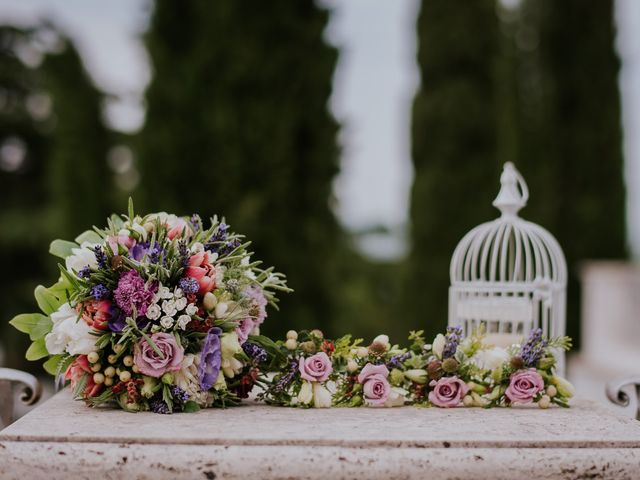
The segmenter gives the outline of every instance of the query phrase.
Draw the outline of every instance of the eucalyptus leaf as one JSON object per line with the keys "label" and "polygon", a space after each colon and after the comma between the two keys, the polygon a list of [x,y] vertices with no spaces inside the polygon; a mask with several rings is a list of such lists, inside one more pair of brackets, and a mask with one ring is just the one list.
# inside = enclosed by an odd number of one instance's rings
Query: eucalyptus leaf
{"label": "eucalyptus leaf", "polygon": [[49,253],[60,258],[65,259],[72,254],[72,249],[80,246],[74,242],[63,240],[58,239],[51,242],[49,250]]}
{"label": "eucalyptus leaf", "polygon": [[85,242],[88,242],[92,244],[97,244],[102,243],[102,239],[99,234],[92,230],[87,230],[74,239],[79,245]]}
{"label": "eucalyptus leaf", "polygon": [[49,354],[46,348],[44,338],[41,338],[31,344],[26,353],[25,356],[26,359],[31,361],[38,360],[45,357],[49,355]]}
{"label": "eucalyptus leaf", "polygon": [[49,315],[57,311],[64,302],[62,301],[48,289],[41,285],[39,285],[35,288],[34,295],[40,309],[46,314]]}

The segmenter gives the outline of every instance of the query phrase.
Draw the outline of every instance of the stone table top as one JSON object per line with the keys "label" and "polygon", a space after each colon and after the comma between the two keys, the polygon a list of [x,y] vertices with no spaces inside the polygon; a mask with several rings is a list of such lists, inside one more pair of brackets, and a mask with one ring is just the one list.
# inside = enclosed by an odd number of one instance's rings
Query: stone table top
{"label": "stone table top", "polygon": [[241,478],[256,469],[262,473],[258,478],[333,478],[356,476],[371,478],[407,478],[429,467],[437,468],[442,477],[432,472],[431,478],[448,478],[451,473],[463,478],[503,478],[493,467],[504,463],[509,479],[516,467],[528,473],[535,468],[540,478],[578,478],[576,472],[597,473],[596,478],[640,478],[640,422],[617,416],[602,406],[586,401],[575,400],[571,409],[526,407],[504,409],[368,408],[299,409],[272,407],[252,402],[228,410],[210,409],[191,414],[158,415],[146,412],[134,414],[105,408],[93,409],[72,400],[65,389],[0,433],[0,478],[51,478],[54,471],[65,477],[71,471],[90,478],[96,471],[103,475],[107,464],[114,475],[131,474],[138,477],[169,478],[194,478]]}

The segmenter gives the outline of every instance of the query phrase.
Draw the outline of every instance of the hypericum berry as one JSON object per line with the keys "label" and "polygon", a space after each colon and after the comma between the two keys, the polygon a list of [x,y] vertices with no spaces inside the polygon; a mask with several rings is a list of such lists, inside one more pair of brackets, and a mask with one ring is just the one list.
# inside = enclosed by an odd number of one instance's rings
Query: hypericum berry
{"label": "hypericum berry", "polygon": [[131,378],[131,372],[125,370],[120,372],[119,377],[120,381],[124,382],[128,382]]}
{"label": "hypericum berry", "polygon": [[[314,342],[312,341],[307,341],[300,343],[299,348],[304,352],[308,354],[312,354],[316,352],[316,346]],[[288,339],[287,342],[288,342],[293,339]],[[295,342],[295,340],[292,341]]]}
{"label": "hypericum berry", "polygon": [[112,386],[114,382],[113,377],[105,377],[104,384],[104,385],[108,387]]}
{"label": "hypericum berry", "polygon": [[122,351],[123,347],[123,345],[119,344],[117,344],[113,346],[113,351],[117,354],[118,354]]}
{"label": "hypericum berry", "polygon": [[95,352],[91,352],[87,355],[87,359],[90,363],[94,363],[98,362],[99,358],[99,354],[98,353],[94,351]]}
{"label": "hypericum berry", "polygon": [[101,373],[94,373],[93,378],[94,383],[99,385],[100,384],[104,383],[105,379],[105,376]]}
{"label": "hypericum berry", "polygon": [[427,366],[428,379],[433,380],[437,380],[442,377],[442,362],[439,360],[432,360]]}
{"label": "hypericum berry", "polygon": [[446,372],[447,373],[454,373],[458,370],[459,366],[459,364],[454,358],[450,357],[445,359],[442,363],[442,370]]}
{"label": "hypericum berry", "polygon": [[128,367],[131,367],[133,364],[133,357],[130,355],[128,355],[123,358],[123,364]]}
{"label": "hypericum berry", "polygon": [[519,370],[523,368],[524,368],[524,361],[522,357],[518,356],[514,356],[511,360],[510,365],[511,363],[511,367],[515,370]]}
{"label": "hypericum berry", "polygon": [[93,372],[98,372],[100,371],[102,367],[100,363],[95,363],[90,367]]}
{"label": "hypericum berry", "polygon": [[297,347],[297,341],[293,339],[287,339],[285,343],[285,347],[289,350],[295,350]]}
{"label": "hypericum berry", "polygon": [[112,364],[116,363],[117,359],[117,356],[113,354],[112,354],[107,357],[107,359],[108,363]]}
{"label": "hypericum berry", "polygon": [[297,340],[298,336],[298,333],[294,330],[289,330],[286,335],[286,338],[289,339]]}
{"label": "hypericum berry", "polygon": [[114,377],[116,373],[115,368],[112,366],[105,368],[104,372],[103,372],[106,377]]}

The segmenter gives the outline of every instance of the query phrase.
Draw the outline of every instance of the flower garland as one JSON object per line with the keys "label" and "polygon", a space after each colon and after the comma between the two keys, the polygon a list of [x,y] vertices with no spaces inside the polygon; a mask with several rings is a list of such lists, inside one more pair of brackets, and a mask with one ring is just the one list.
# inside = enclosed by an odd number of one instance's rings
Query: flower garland
{"label": "flower garland", "polygon": [[387,407],[410,405],[447,408],[460,406],[489,408],[535,403],[541,408],[547,408],[553,404],[566,408],[573,393],[573,387],[567,380],[556,375],[554,349],[570,349],[571,343],[568,337],[545,340],[540,329],[533,330],[525,342],[502,347],[492,344],[481,329],[464,339],[461,329],[449,327],[445,335],[439,334],[430,345],[426,343],[422,331],[412,332],[409,337],[410,347],[401,349],[398,345],[391,345],[386,335],[380,335],[368,346],[363,346],[361,339],[353,340],[349,334],[335,341],[324,339],[320,331],[288,332],[286,341],[277,341],[277,349],[272,353],[277,372],[259,398],[271,404],[302,407],[360,406]]}
{"label": "flower garland", "polygon": [[277,292],[289,292],[284,276],[251,260],[250,246],[223,221],[214,216],[206,229],[200,216],[179,217],[161,212],[142,216],[135,214],[131,200],[128,214],[109,218],[107,228],[87,231],[72,241],[55,240],[49,251],[64,260],[59,281],[48,288],[37,286],[35,296],[42,313],[20,314],[9,323],[29,336],[33,343],[25,353],[28,360],[48,358],[43,367],[62,382],[69,381],[74,396],[91,406],[112,405],[131,412],[148,411],[166,414],[181,411],[192,412],[204,407],[225,407],[237,404],[257,387],[257,399],[273,405],[323,408],[335,406],[389,407],[407,405],[446,407],[469,406],[488,407],[535,403],[540,407],[567,406],[574,387],[555,373],[554,350],[570,348],[570,338],[544,339],[540,330],[533,330],[524,343],[498,347],[480,330],[465,338],[460,328],[450,328],[427,345],[422,332],[410,332],[408,348],[391,345],[386,335],[377,336],[368,347],[346,335],[334,341],[325,338],[320,330],[288,332],[285,340],[276,342],[259,334],[269,306],[277,307]]}

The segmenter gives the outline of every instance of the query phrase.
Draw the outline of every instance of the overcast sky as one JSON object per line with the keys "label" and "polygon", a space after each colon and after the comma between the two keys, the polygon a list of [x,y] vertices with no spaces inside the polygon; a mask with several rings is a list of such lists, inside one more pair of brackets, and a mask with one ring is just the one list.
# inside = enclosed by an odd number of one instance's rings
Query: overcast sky
{"label": "overcast sky", "polygon": [[[416,41],[414,26],[418,0],[322,0],[332,11],[332,18],[326,34],[328,40],[340,48],[340,57],[335,79],[331,108],[341,124],[342,171],[336,181],[335,188],[339,203],[338,216],[347,227],[356,230],[380,224],[400,233],[407,221],[409,192],[412,178],[409,129],[411,102],[419,81],[415,58]],[[135,131],[143,122],[142,94],[150,76],[147,57],[138,37],[146,27],[150,2],[145,0],[22,0],[0,0],[0,22],[29,24],[40,18],[53,18],[74,39],[89,70],[99,87],[117,97],[107,106],[107,116],[113,127],[125,131]],[[628,197],[629,236],[636,256],[640,256],[640,31],[640,0],[617,0],[618,45],[623,64],[620,83],[622,91]],[[362,247],[379,256],[397,256],[403,252],[403,240],[372,237]]]}

